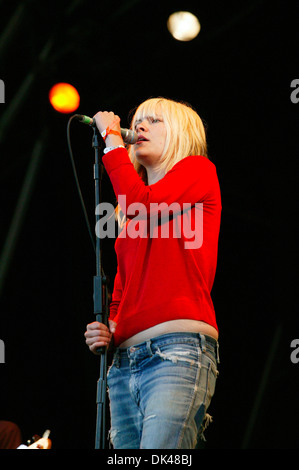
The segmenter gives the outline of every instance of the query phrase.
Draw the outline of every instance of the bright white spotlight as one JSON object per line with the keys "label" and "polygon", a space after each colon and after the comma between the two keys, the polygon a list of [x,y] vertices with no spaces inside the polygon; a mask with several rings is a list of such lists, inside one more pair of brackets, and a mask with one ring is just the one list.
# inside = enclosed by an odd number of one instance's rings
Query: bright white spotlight
{"label": "bright white spotlight", "polygon": [[195,38],[198,34],[201,28],[201,26],[196,16],[189,12],[183,11],[179,11],[170,15],[168,19],[167,26],[169,31],[175,39],[182,41],[189,41]]}

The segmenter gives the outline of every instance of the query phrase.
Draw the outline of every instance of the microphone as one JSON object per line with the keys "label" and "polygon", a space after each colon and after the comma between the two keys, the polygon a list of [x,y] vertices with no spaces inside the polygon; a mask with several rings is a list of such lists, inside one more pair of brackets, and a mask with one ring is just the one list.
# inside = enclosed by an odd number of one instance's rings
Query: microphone
{"label": "microphone", "polygon": [[[138,140],[138,136],[136,132],[132,130],[128,129],[123,129],[122,127],[121,131],[121,135],[125,143],[131,144],[135,144]],[[85,115],[81,115],[77,114],[73,116],[78,120],[83,123],[91,126],[94,127],[96,126],[95,119],[87,116]]]}

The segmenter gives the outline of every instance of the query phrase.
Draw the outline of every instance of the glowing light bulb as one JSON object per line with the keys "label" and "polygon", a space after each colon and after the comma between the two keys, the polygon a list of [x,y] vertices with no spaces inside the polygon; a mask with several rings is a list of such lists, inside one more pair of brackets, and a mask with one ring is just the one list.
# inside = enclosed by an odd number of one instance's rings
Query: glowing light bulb
{"label": "glowing light bulb", "polygon": [[167,22],[167,26],[169,31],[175,39],[182,41],[189,41],[195,38],[198,34],[200,32],[201,26],[196,16],[189,12],[183,11],[179,11],[170,15]]}
{"label": "glowing light bulb", "polygon": [[56,111],[63,113],[70,113],[76,110],[79,106],[80,101],[80,97],[78,92],[75,87],[67,83],[56,83],[51,89],[49,93],[49,99],[51,104]]}

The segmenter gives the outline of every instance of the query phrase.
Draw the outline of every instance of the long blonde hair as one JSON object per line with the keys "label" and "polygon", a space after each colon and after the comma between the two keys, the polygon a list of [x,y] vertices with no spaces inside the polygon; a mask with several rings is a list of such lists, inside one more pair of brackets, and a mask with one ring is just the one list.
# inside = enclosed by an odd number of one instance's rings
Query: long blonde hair
{"label": "long blonde hair", "polygon": [[[157,98],[150,98],[139,105],[136,110],[132,119],[131,125],[131,129],[135,129],[135,123],[148,117],[162,117],[166,130],[166,137],[164,149],[159,162],[159,170],[163,170],[165,174],[178,162],[188,156],[195,155],[200,155],[208,157],[207,152],[206,134],[204,125],[201,118],[193,108],[188,104],[184,102],[179,102],[166,98],[161,97]],[[137,161],[134,150],[134,146],[132,144],[128,151],[130,159],[135,169],[142,179],[147,185],[147,175],[145,167]],[[120,209],[117,205],[116,212],[119,222],[120,213]],[[123,216],[121,219],[123,224]]]}

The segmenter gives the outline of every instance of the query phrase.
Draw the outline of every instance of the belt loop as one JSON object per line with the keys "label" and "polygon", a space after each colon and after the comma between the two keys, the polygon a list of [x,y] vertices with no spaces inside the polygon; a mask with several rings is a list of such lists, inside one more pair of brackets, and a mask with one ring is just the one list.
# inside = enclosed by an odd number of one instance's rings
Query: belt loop
{"label": "belt loop", "polygon": [[199,333],[201,344],[201,348],[203,353],[207,352],[206,351],[206,339],[204,335],[200,333]]}
{"label": "belt loop", "polygon": [[147,340],[149,341],[146,341],[146,348],[148,353],[150,357],[154,354],[153,353],[151,345],[151,340]]}
{"label": "belt loop", "polygon": [[118,349],[115,350],[117,351],[115,351],[113,360],[114,360],[115,367],[118,368],[120,367],[120,353]]}
{"label": "belt loop", "polygon": [[217,340],[216,347],[217,361],[218,364],[220,364],[220,360],[219,349],[219,344]]}

